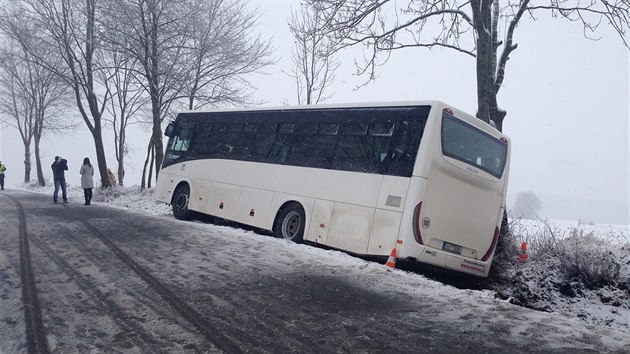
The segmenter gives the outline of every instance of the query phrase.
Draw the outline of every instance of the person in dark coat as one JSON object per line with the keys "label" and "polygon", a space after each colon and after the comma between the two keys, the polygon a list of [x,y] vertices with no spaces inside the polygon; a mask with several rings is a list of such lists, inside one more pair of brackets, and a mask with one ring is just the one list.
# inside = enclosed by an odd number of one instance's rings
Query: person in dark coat
{"label": "person in dark coat", "polygon": [[67,164],[67,160],[60,157],[56,155],[55,160],[51,166],[53,173],[54,184],[55,186],[53,197],[53,202],[57,204],[58,194],[59,188],[61,188],[63,201],[64,203],[68,203],[66,187],[65,172],[68,168]]}

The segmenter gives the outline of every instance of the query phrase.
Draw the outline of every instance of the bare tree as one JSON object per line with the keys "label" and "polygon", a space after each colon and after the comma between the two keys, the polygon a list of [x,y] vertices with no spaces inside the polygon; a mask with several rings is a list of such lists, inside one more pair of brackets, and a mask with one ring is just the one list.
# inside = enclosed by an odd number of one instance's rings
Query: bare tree
{"label": "bare tree", "polygon": [[41,163],[40,142],[45,131],[54,132],[73,127],[72,122],[64,120],[63,111],[69,98],[67,86],[54,74],[37,63],[31,53],[35,52],[43,57],[47,57],[49,66],[60,67],[60,58],[49,52],[45,46],[40,46],[33,34],[34,30],[25,17],[13,12],[10,17],[6,8],[5,13],[0,19],[0,28],[7,37],[5,45],[0,51],[0,106],[1,120],[19,131],[24,147],[24,183],[30,182],[32,166],[31,159],[31,145],[34,140],[35,158],[38,184],[42,186],[46,184]]}
{"label": "bare tree", "polygon": [[28,69],[24,68],[20,63],[20,59],[14,54],[10,48],[4,47],[0,53],[0,112],[2,113],[1,120],[10,126],[16,128],[19,132],[24,148],[24,182],[30,182],[31,164],[31,147],[33,136],[35,132],[35,118],[33,112],[33,102],[30,96],[28,84]]}
{"label": "bare tree", "polygon": [[215,105],[220,102],[239,103],[247,102],[248,95],[239,85],[247,85],[243,76],[267,64],[264,59],[269,53],[269,44],[258,39],[251,39],[250,34],[256,16],[239,3],[225,0],[113,0],[108,3],[106,24],[110,33],[118,33],[107,39],[126,49],[141,65],[142,84],[150,98],[152,134],[147,147],[147,159],[144,166],[141,188],[151,187],[152,174],[155,169],[156,177],[163,160],[162,124],[166,117],[172,116],[171,106],[185,107],[183,101],[187,100],[187,108],[198,108],[205,105]]}
{"label": "bare tree", "polygon": [[335,59],[334,54],[326,53],[329,47],[328,38],[316,29],[322,19],[318,9],[302,6],[299,12],[293,12],[289,24],[289,28],[295,39],[295,46],[292,52],[292,59],[294,66],[289,75],[296,80],[296,87],[298,104],[316,104],[324,101],[330,97],[325,90],[331,85],[335,78],[334,74],[341,64]]}
{"label": "bare tree", "polygon": [[438,0],[434,1],[410,0],[400,9],[397,2],[378,0],[305,0],[305,4],[323,15],[318,27],[321,33],[329,36],[335,45],[332,51],[362,43],[369,48],[369,55],[359,68],[361,73],[367,73],[372,81],[380,53],[388,54],[393,51],[411,47],[422,47],[429,48],[440,47],[454,50],[476,59],[478,108],[477,117],[494,125],[501,131],[506,112],[498,107],[497,95],[504,80],[506,66],[511,54],[517,49],[514,35],[519,23],[527,13],[534,20],[537,12],[546,11],[557,17],[581,23],[587,37],[598,29],[599,24],[609,24],[621,37],[624,44],[628,45],[624,38],[630,19],[630,3],[626,0],[549,0],[532,4],[530,0]]}
{"label": "bare tree", "polygon": [[523,192],[519,192],[516,197],[516,199],[513,206],[512,213],[516,218],[533,219],[537,217],[541,207],[542,207],[542,202],[534,192],[530,191]]}
{"label": "bare tree", "polygon": [[104,118],[112,124],[114,135],[115,156],[118,164],[117,172],[118,182],[120,186],[124,186],[125,170],[125,159],[128,153],[127,134],[127,127],[138,122],[134,118],[138,115],[139,111],[145,108],[147,100],[143,95],[144,91],[141,86],[136,73],[140,70],[137,59],[128,55],[128,51],[118,51],[114,48],[106,53],[108,59],[103,59],[109,63],[106,70],[103,74],[109,77],[104,81],[110,85],[109,90],[112,94],[112,98],[106,108],[112,119]]}
{"label": "bare tree", "polygon": [[46,57],[38,57],[38,63],[59,76],[72,88],[79,113],[92,135],[94,141],[101,183],[104,188],[110,186],[107,170],[107,165],[102,133],[102,115],[110,95],[106,85],[98,82],[99,74],[103,69],[101,63],[97,62],[98,51],[102,49],[99,44],[97,20],[97,8],[98,0],[86,0],[82,1],[66,0],[23,0],[26,5],[22,8],[23,12],[31,14],[40,31],[41,40],[51,48],[55,48],[63,60],[63,69],[49,65]]}
{"label": "bare tree", "polygon": [[[201,7],[193,1],[181,0],[113,0],[107,3],[106,16],[103,21],[111,35],[107,38],[113,44],[128,51],[131,56],[137,60],[141,68],[139,74],[143,76],[142,85],[150,99],[152,132],[147,151],[154,152],[156,170],[161,165],[163,158],[162,123],[174,101],[185,96],[187,73],[184,66],[184,52],[187,34],[191,33],[191,20]],[[153,172],[147,171],[148,163],[144,165],[141,188],[151,187],[151,178],[146,176]]]}
{"label": "bare tree", "polygon": [[195,19],[189,43],[191,66],[188,91],[188,109],[198,109],[206,106],[227,105],[225,104],[240,105],[251,104],[251,97],[246,90],[251,86],[245,79],[245,75],[255,72],[268,65],[272,64],[273,60],[269,59],[271,51],[270,43],[259,36],[255,37],[252,34],[257,17],[253,11],[247,8],[247,4],[243,2],[219,0],[215,0],[203,7]]}

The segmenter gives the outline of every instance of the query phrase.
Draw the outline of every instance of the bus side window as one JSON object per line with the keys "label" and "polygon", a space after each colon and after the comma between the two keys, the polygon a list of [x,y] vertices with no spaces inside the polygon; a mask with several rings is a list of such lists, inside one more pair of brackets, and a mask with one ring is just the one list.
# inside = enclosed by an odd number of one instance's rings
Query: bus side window
{"label": "bus side window", "polygon": [[277,122],[261,122],[259,126],[253,142],[251,142],[251,147],[252,153],[254,160],[262,162],[271,162],[269,157],[270,155],[273,143],[275,141],[275,137],[277,126]]}
{"label": "bus side window", "polygon": [[187,127],[183,127],[172,139],[170,150],[175,151],[188,151],[192,135],[192,129]]}
{"label": "bus side window", "polygon": [[243,125],[240,123],[231,123],[215,122],[212,126],[212,128],[208,136],[204,138],[204,142],[200,144],[209,158],[232,158],[232,155],[238,143],[238,138]]}
{"label": "bus side window", "polygon": [[173,163],[181,158],[189,150],[195,122],[190,120],[188,121],[184,121],[178,125],[176,124],[172,130],[171,135],[164,158],[163,166]]}
{"label": "bus side window", "polygon": [[390,152],[390,142],[395,126],[393,122],[375,122],[370,124],[368,132],[370,138],[368,143],[372,149],[372,161],[376,164],[382,164],[388,157],[391,158],[392,152]]}
{"label": "bus side window", "polygon": [[338,133],[340,129],[339,124],[335,123],[320,123],[318,126],[317,133],[311,145],[310,151],[311,167],[331,169],[335,153],[336,146],[338,138]]}
{"label": "bus side window", "polygon": [[171,142],[171,144],[169,150],[172,151],[187,151],[187,141],[178,136],[174,136]]}
{"label": "bus side window", "polygon": [[426,122],[426,116],[415,112],[403,113],[399,118],[392,135],[389,147],[388,158],[383,163],[379,171],[381,173],[392,175],[410,177],[412,174],[419,146],[423,133]]}
{"label": "bus side window", "polygon": [[406,119],[404,119],[399,126],[392,143],[392,147],[394,151],[395,157],[393,161],[387,168],[387,172],[391,174],[403,176],[411,176],[415,162],[415,160],[417,153],[417,149],[424,127],[414,127],[413,121]]}
{"label": "bus side window", "polygon": [[223,137],[223,155],[228,158],[237,160],[242,159],[246,156],[248,152],[247,147],[242,145],[240,137],[242,133],[243,127],[243,123],[230,123],[227,127],[226,132]]}
{"label": "bus side window", "polygon": [[268,155],[268,160],[272,163],[285,164],[287,161],[292,150],[292,146],[293,138],[296,127],[294,123],[279,123],[277,131],[275,138]]}
{"label": "bus side window", "polygon": [[316,136],[318,125],[316,122],[304,121],[296,123],[294,133],[285,135],[284,138],[284,143],[288,146],[290,146],[290,153],[287,158],[287,164],[298,166],[313,167],[317,166],[318,162],[318,152],[314,151],[313,148],[316,142]]}
{"label": "bus side window", "polygon": [[233,153],[233,158],[246,161],[253,160],[255,146],[255,142],[259,126],[259,122],[246,122],[243,126],[242,130],[235,138],[235,147]]}
{"label": "bus side window", "polygon": [[225,137],[227,134],[227,124],[220,122],[215,122],[213,125],[207,141],[206,143],[208,156],[210,158],[221,158],[225,153],[225,149],[224,144],[226,139]]}
{"label": "bus side window", "polygon": [[200,120],[197,125],[195,131],[196,131],[191,142],[190,149],[191,153],[196,154],[203,156],[207,155],[211,151],[212,147],[212,132],[213,123],[209,121]]}
{"label": "bus side window", "polygon": [[334,159],[332,165],[333,169],[345,170],[363,172],[372,172],[373,170],[370,154],[366,149],[366,139],[368,124],[362,123],[348,123],[343,125],[342,133],[339,137]]}

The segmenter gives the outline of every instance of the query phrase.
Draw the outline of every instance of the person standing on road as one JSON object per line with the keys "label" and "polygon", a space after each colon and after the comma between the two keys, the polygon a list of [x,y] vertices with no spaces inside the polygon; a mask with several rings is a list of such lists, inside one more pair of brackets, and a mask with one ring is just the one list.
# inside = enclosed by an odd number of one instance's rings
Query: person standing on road
{"label": "person standing on road", "polygon": [[92,197],[92,191],[94,187],[93,177],[94,173],[94,169],[90,162],[89,158],[85,157],[83,163],[80,169],[81,179],[81,186],[84,190],[85,204],[83,205],[90,205]]}
{"label": "person standing on road", "polygon": [[6,168],[0,161],[0,190],[4,190],[4,181]]}
{"label": "person standing on road", "polygon": [[56,205],[57,202],[59,189],[61,186],[63,202],[68,203],[66,186],[65,175],[65,171],[68,170],[67,164],[67,160],[60,157],[56,155],[55,160],[51,166],[53,173],[54,183],[55,187],[53,197],[53,201]]}

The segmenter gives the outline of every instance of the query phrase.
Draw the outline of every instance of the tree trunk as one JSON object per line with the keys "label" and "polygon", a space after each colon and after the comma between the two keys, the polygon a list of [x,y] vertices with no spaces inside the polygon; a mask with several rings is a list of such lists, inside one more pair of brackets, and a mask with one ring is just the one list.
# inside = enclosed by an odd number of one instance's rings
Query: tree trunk
{"label": "tree trunk", "polygon": [[[150,87],[152,104],[153,124],[153,149],[156,174],[161,166],[163,158],[162,129],[161,126],[161,105],[162,101],[159,89],[160,67],[159,58],[158,33],[159,27],[157,22],[155,19],[158,17],[156,13],[153,13],[153,19],[151,31],[151,69],[152,73]],[[157,12],[157,9],[153,8],[152,10]],[[150,180],[149,182],[149,189],[150,187]]]}
{"label": "tree trunk", "polygon": [[125,130],[125,126],[122,119],[127,117],[121,117],[121,124],[119,133],[118,146],[118,167],[117,171],[118,177],[118,184],[123,187],[124,183],[124,175],[125,177],[124,163],[126,151],[125,150],[126,141]]}
{"label": "tree trunk", "polygon": [[[149,168],[149,175],[147,179],[148,183],[148,186],[149,190],[152,186],[152,171],[154,170],[154,166],[153,166],[155,159],[154,161],[155,150],[155,146],[154,144],[151,150],[151,160],[150,158],[151,164]],[[156,168],[156,179],[158,174],[157,167]]]}
{"label": "tree trunk", "polygon": [[35,137],[35,158],[37,174],[38,184],[42,187],[46,185],[42,167],[40,151],[40,136],[36,134]]}
{"label": "tree trunk", "polygon": [[152,158],[151,151],[153,142],[153,138],[151,137],[148,144],[146,158],[144,162],[142,177],[141,184],[141,191],[144,191],[146,188],[146,183],[147,167],[149,164],[149,162]]}
{"label": "tree trunk", "polygon": [[156,169],[156,174],[161,166],[163,158],[163,153],[162,134],[160,114],[160,107],[157,96],[156,97],[152,97],[152,101],[156,101],[153,105],[153,121],[152,148],[152,157],[154,157],[154,161],[151,162],[151,168],[149,172],[153,169],[154,165]]}
{"label": "tree trunk", "polygon": [[120,186],[124,186],[124,180],[125,172],[123,162],[124,164],[124,158],[121,158],[121,162],[119,163],[117,172],[118,176],[118,183]]}
{"label": "tree trunk", "polygon": [[109,175],[108,175],[106,159],[105,151],[101,131],[100,124],[95,126],[92,132],[93,138],[94,140],[97,159],[97,163],[100,175],[102,188],[106,188],[110,186]]}
{"label": "tree trunk", "polygon": [[41,162],[40,145],[42,133],[43,121],[43,115],[38,115],[35,124],[34,133],[33,138],[34,136],[34,151],[36,167],[37,173],[38,185],[43,186],[42,187],[46,185]]}
{"label": "tree trunk", "polygon": [[25,151],[24,162],[25,168],[24,183],[29,183],[30,181],[31,166],[30,155],[30,144],[26,145],[25,143]]}
{"label": "tree trunk", "polygon": [[492,93],[490,90],[493,74],[489,64],[492,52],[491,39],[491,21],[489,14],[489,4],[485,1],[471,0],[471,6],[473,10],[473,23],[477,37],[476,69],[477,81],[477,87],[478,109],[476,117],[487,123],[490,123],[490,102]]}
{"label": "tree trunk", "polygon": [[[472,0],[471,5],[473,9],[473,19],[477,40],[476,66],[477,84],[478,110],[476,116],[485,122],[491,124],[500,131],[502,130],[502,123],[506,113],[498,108],[497,94],[498,92],[495,84],[497,59],[496,61],[497,40],[493,36],[496,32],[496,21],[493,17],[493,11],[491,9],[492,3],[487,1]],[[494,16],[499,16],[497,11]]]}

